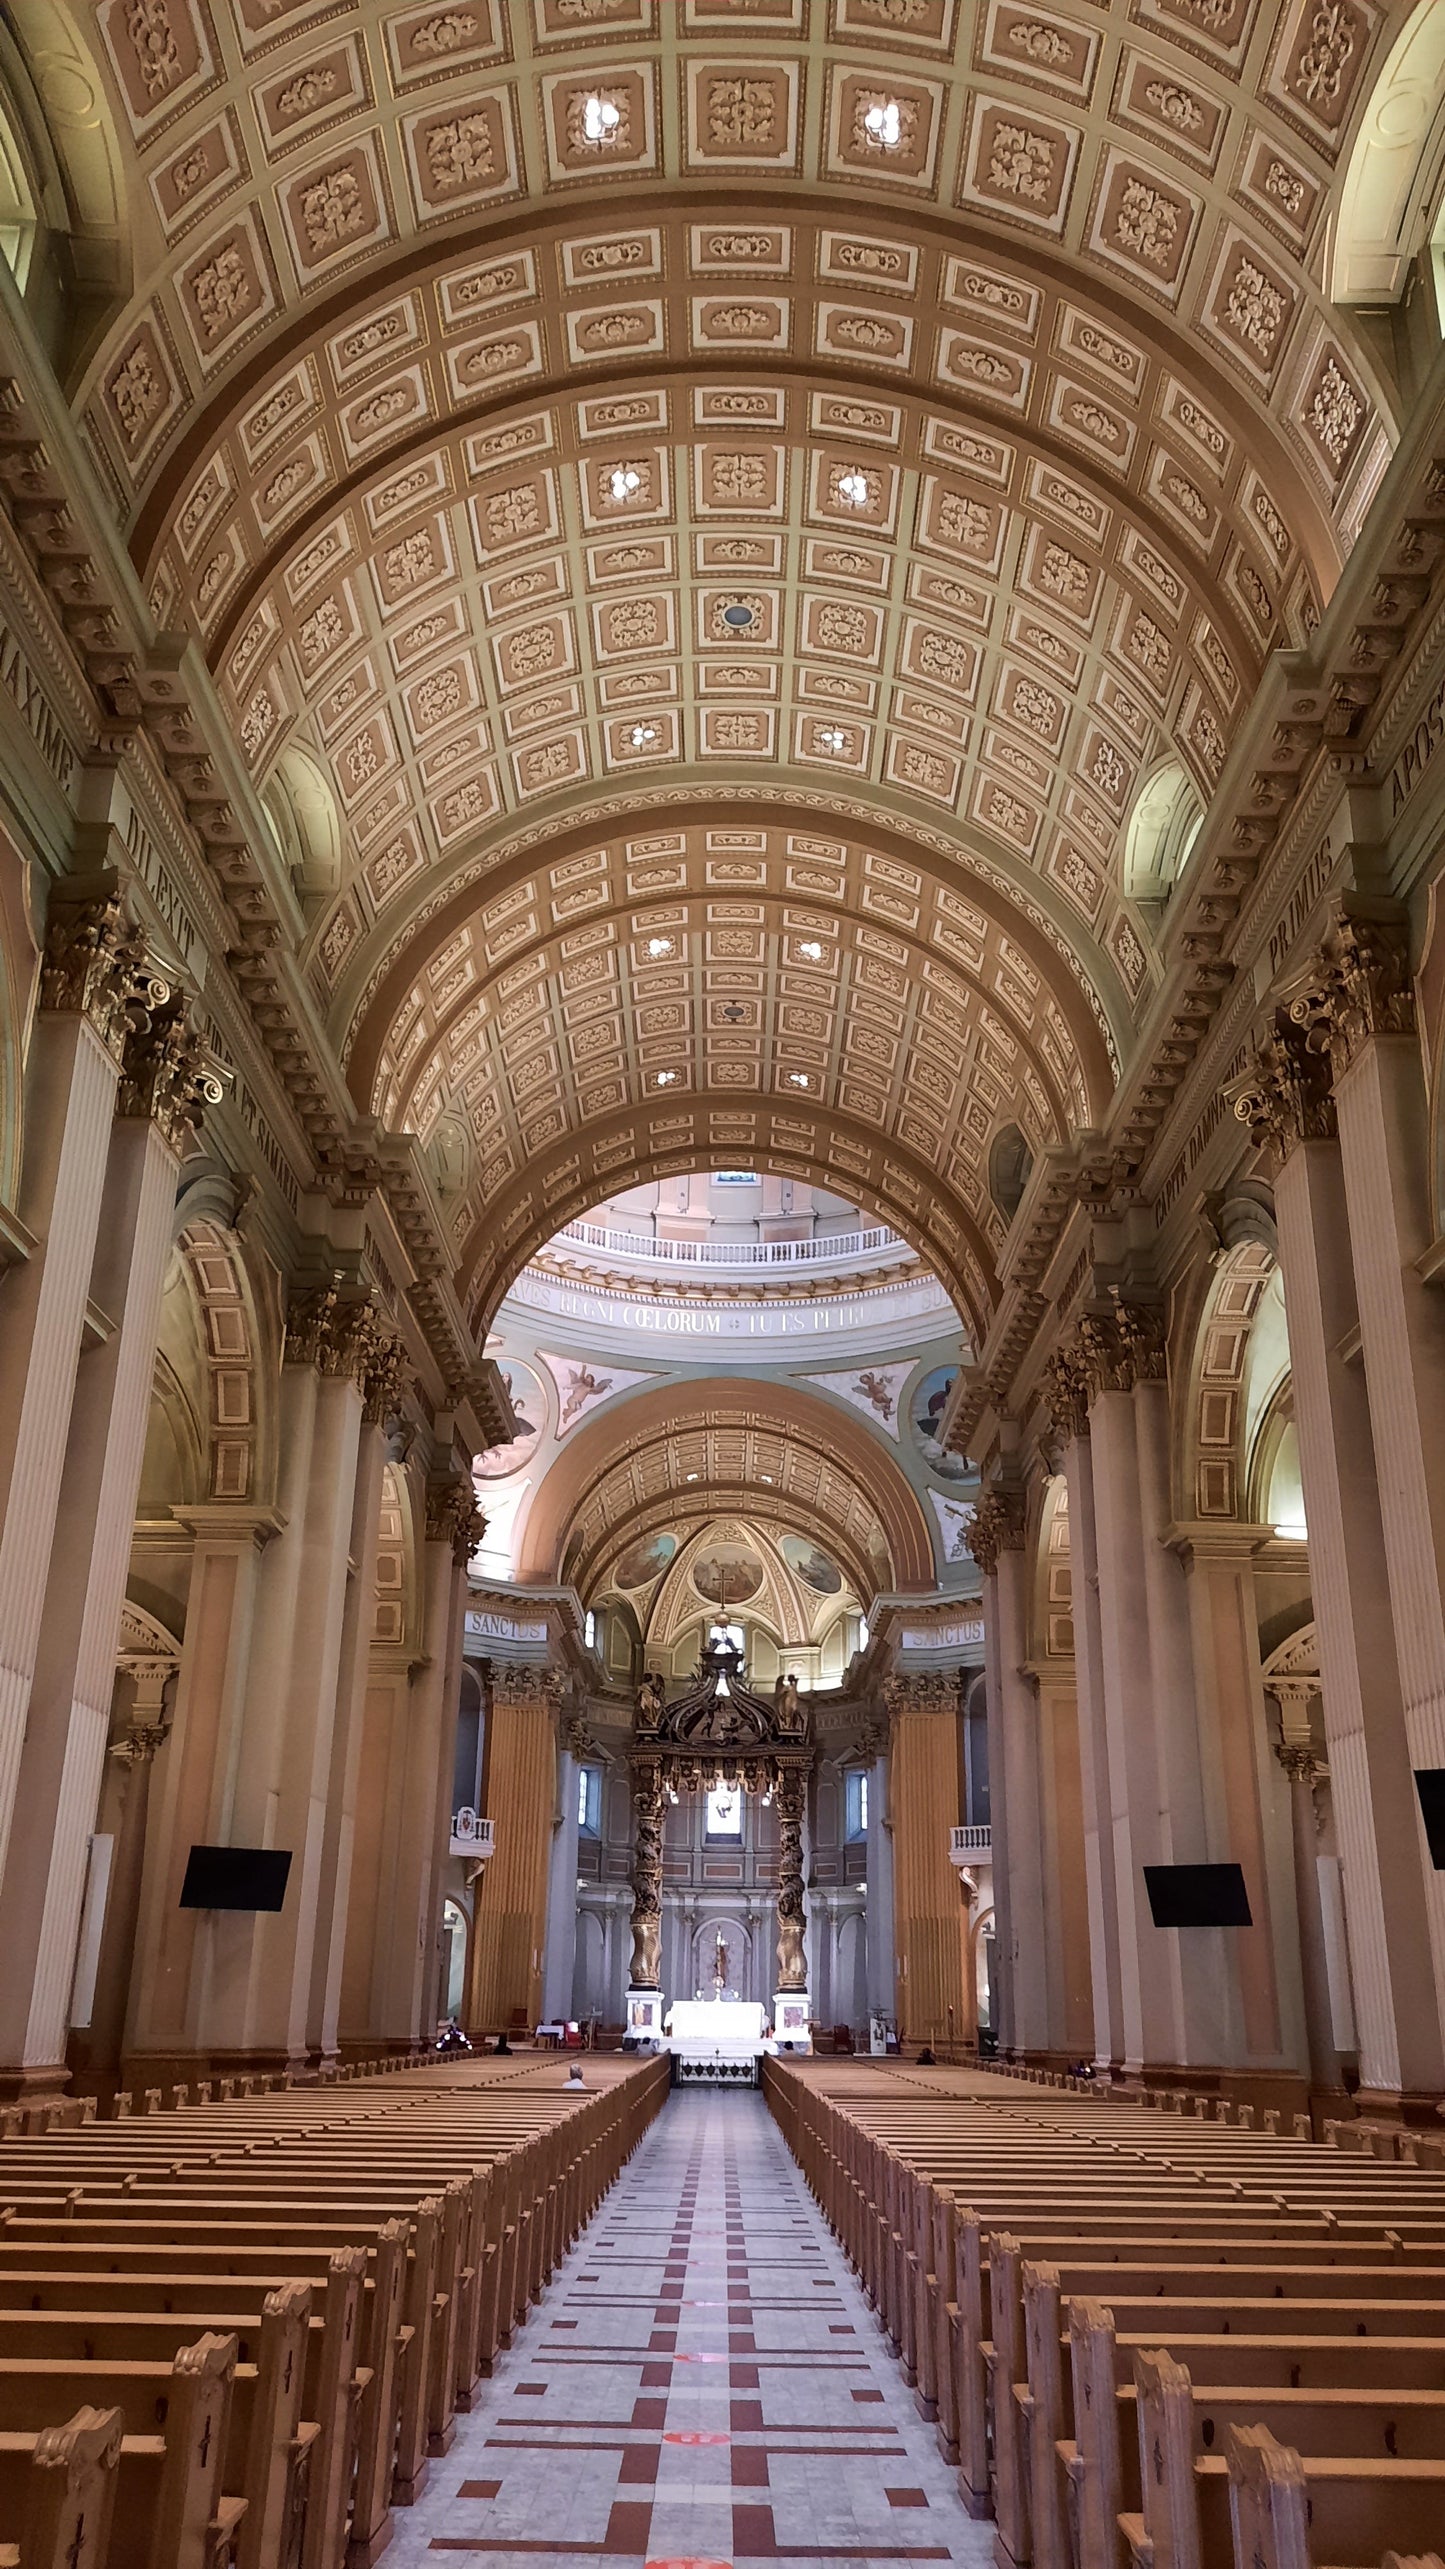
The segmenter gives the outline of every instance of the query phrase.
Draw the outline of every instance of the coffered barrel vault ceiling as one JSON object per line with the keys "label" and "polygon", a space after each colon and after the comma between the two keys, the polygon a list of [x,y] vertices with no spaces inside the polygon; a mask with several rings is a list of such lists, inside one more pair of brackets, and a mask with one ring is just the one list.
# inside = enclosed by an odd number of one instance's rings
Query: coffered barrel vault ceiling
{"label": "coffered barrel vault ceiling", "polygon": [[[1139,781],[1172,756],[1206,803],[1266,652],[1308,634],[1390,454],[1390,389],[1321,282],[1343,151],[1406,9],[1360,0],[667,0],[473,0],[409,9],[266,0],[100,0],[97,65],[129,176],[134,292],[76,392],[79,415],[159,622],[196,631],[259,787],[301,754],[340,817],[340,863],[308,893],[306,962],[361,1107],[426,1132],[449,1111],[474,1146],[454,1232],[481,1311],[496,1305],[496,1277],[593,1196],[700,1149],[826,1171],[923,1245],[979,1327],[991,1300],[999,1228],[982,1183],[989,1131],[1007,1109],[1036,1145],[1098,1118],[1155,979],[1150,930],[1122,895],[1121,837]],[[880,103],[898,110],[892,149],[868,125]]]}
{"label": "coffered barrel vault ceiling", "polygon": [[646,1393],[629,1405],[625,1420],[600,1420],[579,1433],[548,1473],[527,1520],[517,1567],[519,1578],[563,1577],[589,1597],[605,1586],[621,1550],[657,1531],[686,1529],[722,1514],[738,1514],[777,1533],[803,1530],[839,1562],[856,1594],[865,1599],[888,1587],[923,1592],[935,1585],[931,1543],[919,1502],[900,1470],[861,1423],[794,1387],[742,1383]]}

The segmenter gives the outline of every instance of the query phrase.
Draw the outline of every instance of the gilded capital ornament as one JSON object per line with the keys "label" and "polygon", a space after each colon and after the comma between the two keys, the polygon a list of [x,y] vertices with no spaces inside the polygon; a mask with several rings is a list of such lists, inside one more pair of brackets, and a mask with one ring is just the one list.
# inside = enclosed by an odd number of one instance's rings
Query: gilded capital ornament
{"label": "gilded capital ornament", "polygon": [[224,1084],[207,1059],[203,1039],[191,1020],[189,1003],[181,993],[169,992],[156,1004],[139,1009],[133,1003],[122,1045],[117,1111],[122,1116],[150,1119],[178,1155],[202,1120],[206,1109],[220,1104],[224,1095]]}
{"label": "gilded capital ornament", "polygon": [[134,1724],[112,1744],[108,1752],[111,1758],[132,1769],[150,1763],[168,1735],[169,1724],[164,1722]]}
{"label": "gilded capital ornament", "polygon": [[1415,1033],[1415,996],[1405,930],[1395,923],[1344,914],[1331,927],[1303,987],[1288,1006],[1289,1023],[1302,1029],[1310,1048],[1328,1055],[1333,1078],[1341,1078],[1367,1040]]}
{"label": "gilded capital ornament", "polygon": [[985,1577],[996,1571],[1000,1552],[1022,1549],[1026,1540],[1027,1492],[1016,1484],[994,1483],[983,1489],[963,1539]]}
{"label": "gilded capital ornament", "polygon": [[1295,1741],[1281,1739],[1274,1742],[1274,1755],[1291,1783],[1313,1785],[1320,1771],[1320,1762],[1312,1746],[1306,1741]]}
{"label": "gilded capital ornament", "polygon": [[40,1003],[43,1009],[85,1015],[109,1050],[119,1059],[137,997],[167,996],[165,985],[151,982],[146,975],[143,938],[118,897],[109,896],[87,901],[57,903],[50,912],[40,978]]}
{"label": "gilded capital ornament", "polygon": [[1054,1433],[1064,1442],[1087,1433],[1090,1384],[1088,1368],[1077,1344],[1070,1344],[1055,1350],[1047,1362],[1045,1396]]}
{"label": "gilded capital ornament", "polygon": [[1283,1017],[1257,1043],[1253,1067],[1231,1087],[1235,1118],[1248,1127],[1255,1145],[1282,1163],[1301,1142],[1333,1139],[1337,1131],[1330,1052],[1301,1021]]}
{"label": "gilded capital ornament", "polygon": [[414,1378],[402,1335],[378,1318],[376,1336],[361,1375],[364,1401],[364,1417],[370,1424],[383,1424],[401,1409]]}
{"label": "gilded capital ornament", "polygon": [[891,1718],[907,1713],[937,1714],[957,1711],[960,1697],[959,1673],[934,1670],[892,1674],[884,1680],[883,1695]]}
{"label": "gilded capital ornament", "polygon": [[532,1708],[552,1714],[560,1708],[566,1682],[561,1671],[543,1663],[521,1661],[515,1662],[492,1660],[490,1672],[490,1684],[493,1700],[520,1708]]}
{"label": "gilded capital ornament", "polygon": [[456,1564],[464,1568],[485,1535],[487,1521],[477,1502],[475,1489],[469,1476],[458,1474],[446,1481],[428,1485],[426,1496],[425,1527],[427,1541],[449,1541]]}

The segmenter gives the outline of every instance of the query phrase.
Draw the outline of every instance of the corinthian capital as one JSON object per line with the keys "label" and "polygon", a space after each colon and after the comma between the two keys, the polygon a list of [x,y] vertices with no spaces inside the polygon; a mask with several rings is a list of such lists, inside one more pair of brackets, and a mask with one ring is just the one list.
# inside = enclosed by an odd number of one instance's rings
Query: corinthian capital
{"label": "corinthian capital", "polygon": [[1087,1433],[1090,1384],[1088,1367],[1077,1343],[1056,1349],[1047,1362],[1045,1396],[1054,1433],[1064,1442]]}
{"label": "corinthian capital", "polygon": [[[143,939],[116,896],[77,902],[60,901],[51,909],[41,970],[40,1005],[47,1010],[83,1014],[118,1060],[137,996],[153,995],[146,979]],[[153,994],[165,997],[165,984],[155,984]]]}
{"label": "corinthian capital", "polygon": [[1006,1550],[1022,1550],[1026,1538],[1027,1494],[1021,1486],[996,1482],[983,1489],[965,1534],[965,1542],[975,1561],[986,1576],[996,1571],[999,1554]]}
{"label": "corinthian capital", "polygon": [[1230,1087],[1235,1117],[1247,1126],[1257,1147],[1270,1152],[1282,1163],[1301,1142],[1334,1139],[1336,1128],[1331,1061],[1327,1042],[1320,1041],[1317,1030],[1298,1019],[1280,1018],[1257,1045],[1252,1069]]}
{"label": "corinthian capital", "polygon": [[494,1661],[491,1670],[491,1689],[494,1700],[519,1708],[535,1708],[554,1714],[561,1705],[565,1682],[561,1672],[544,1665],[521,1662],[515,1663]]}
{"label": "corinthian capital", "polygon": [[921,1672],[894,1673],[883,1680],[883,1693],[890,1717],[908,1713],[936,1714],[957,1711],[959,1702],[960,1682],[957,1672]]}
{"label": "corinthian capital", "polygon": [[305,1290],[293,1296],[288,1312],[284,1361],[289,1364],[311,1365],[327,1375],[350,1377],[370,1399],[371,1386],[376,1383],[379,1396],[385,1392],[400,1343],[397,1334],[371,1301],[344,1297],[338,1278],[333,1277],[326,1285]]}
{"label": "corinthian capital", "polygon": [[485,1535],[487,1521],[478,1504],[474,1487],[469,1477],[458,1473],[446,1481],[429,1484],[426,1495],[425,1528],[427,1541],[449,1541],[456,1564],[464,1568]]}
{"label": "corinthian capital", "polygon": [[189,1003],[182,994],[171,992],[152,1007],[132,1008],[121,1051],[121,1075],[117,1104],[120,1115],[150,1119],[178,1155],[202,1119],[207,1107],[219,1104],[225,1094],[222,1081],[208,1062],[203,1039],[191,1020]]}
{"label": "corinthian capital", "polygon": [[1327,1053],[1334,1078],[1339,1079],[1363,1045],[1374,1037],[1413,1034],[1415,1026],[1415,996],[1405,930],[1395,923],[1344,914],[1330,929],[1304,986],[1288,1006],[1289,1022],[1303,1029],[1311,1048]]}
{"label": "corinthian capital", "polygon": [[413,1376],[404,1341],[399,1333],[376,1315],[374,1336],[361,1370],[364,1401],[364,1417],[370,1424],[383,1424],[401,1408],[411,1386]]}

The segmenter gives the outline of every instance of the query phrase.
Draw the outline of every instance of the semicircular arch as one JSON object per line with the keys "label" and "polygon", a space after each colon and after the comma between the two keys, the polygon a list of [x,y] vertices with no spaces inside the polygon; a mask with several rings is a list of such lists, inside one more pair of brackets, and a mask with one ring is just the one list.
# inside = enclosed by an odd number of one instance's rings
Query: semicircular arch
{"label": "semicircular arch", "polygon": [[[670,1384],[627,1395],[572,1432],[535,1493],[519,1543],[514,1577],[524,1586],[557,1577],[581,1515],[604,1481],[620,1496],[620,1474],[634,1470],[633,1503],[650,1507],[653,1496],[686,1501],[686,1478],[669,1481],[668,1491],[649,1492],[633,1467],[648,1453],[677,1454],[690,1437],[722,1436],[744,1449],[749,1439],[798,1448],[820,1472],[831,1470],[851,1499],[858,1532],[848,1534],[848,1509],[839,1503],[829,1511],[828,1533],[865,1550],[869,1520],[879,1525],[898,1591],[927,1594],[935,1584],[932,1542],[921,1502],[898,1465],[859,1417],[791,1384],[711,1380],[697,1386]],[[720,1488],[739,1487],[752,1508],[766,1492],[756,1461],[738,1482],[699,1463],[699,1494],[710,1489],[713,1513]],[[607,1534],[599,1519],[594,1545]]]}

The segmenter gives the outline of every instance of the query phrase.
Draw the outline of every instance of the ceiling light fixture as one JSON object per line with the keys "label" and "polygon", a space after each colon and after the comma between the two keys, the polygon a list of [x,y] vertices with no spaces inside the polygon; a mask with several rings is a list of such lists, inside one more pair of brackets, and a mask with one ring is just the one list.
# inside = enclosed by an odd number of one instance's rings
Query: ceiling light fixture
{"label": "ceiling light fixture", "polygon": [[882,148],[895,149],[901,141],[901,109],[896,99],[876,102],[866,110],[863,121],[865,130],[871,142]]}
{"label": "ceiling light fixture", "polygon": [[611,140],[620,125],[621,111],[615,102],[598,94],[591,94],[584,99],[582,117],[583,136],[587,141],[600,144]]}
{"label": "ceiling light fixture", "polygon": [[672,956],[675,950],[674,942],[671,938],[658,936],[648,939],[646,950],[648,957],[655,960]]}
{"label": "ceiling light fixture", "polygon": [[818,962],[822,960],[823,949],[821,943],[815,940],[806,940],[799,944],[798,951],[802,958],[810,962]]}
{"label": "ceiling light fixture", "polygon": [[638,468],[630,466],[612,468],[609,477],[609,487],[612,501],[622,503],[636,495],[641,487],[642,477]]}
{"label": "ceiling light fixture", "polygon": [[798,1088],[806,1089],[809,1085],[809,1075],[797,1071],[787,1074],[789,1083]]}
{"label": "ceiling light fixture", "polygon": [[839,727],[831,726],[820,730],[817,736],[819,745],[830,753],[835,754],[845,751],[849,745],[849,735]]}
{"label": "ceiling light fixture", "polygon": [[722,622],[731,629],[740,631],[750,629],[756,621],[755,610],[743,601],[728,604],[722,611]]}
{"label": "ceiling light fixture", "polygon": [[656,726],[648,723],[637,723],[632,726],[628,734],[629,744],[634,750],[649,746],[657,741],[659,734]]}
{"label": "ceiling light fixture", "polygon": [[665,1087],[675,1084],[678,1076],[677,1072],[673,1070],[659,1071],[655,1076],[655,1084],[659,1087]]}
{"label": "ceiling light fixture", "polygon": [[838,497],[851,506],[861,508],[867,506],[870,495],[870,487],[867,475],[861,470],[854,468],[840,474],[836,486]]}

